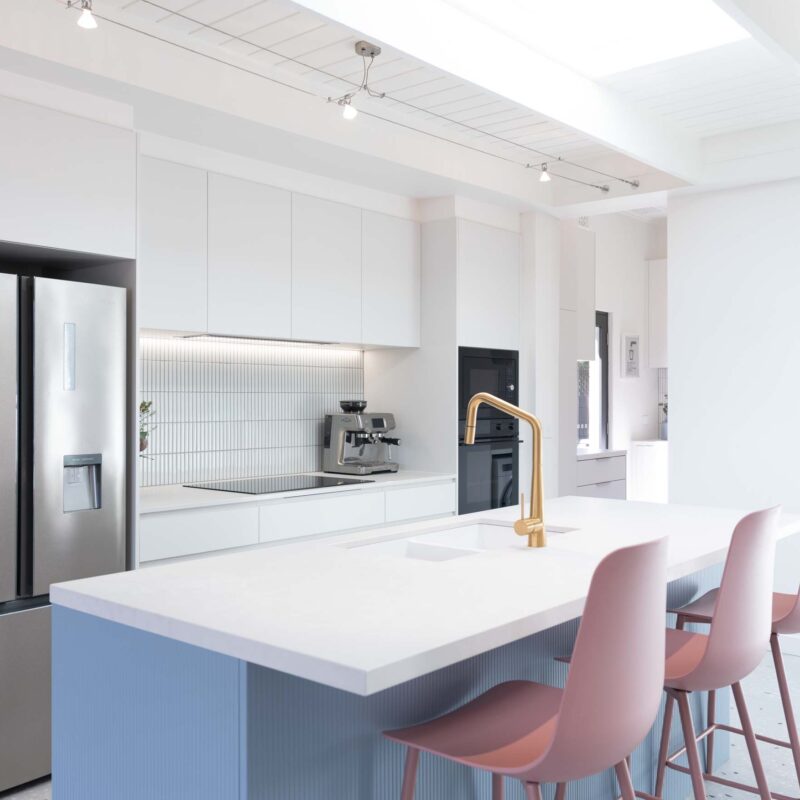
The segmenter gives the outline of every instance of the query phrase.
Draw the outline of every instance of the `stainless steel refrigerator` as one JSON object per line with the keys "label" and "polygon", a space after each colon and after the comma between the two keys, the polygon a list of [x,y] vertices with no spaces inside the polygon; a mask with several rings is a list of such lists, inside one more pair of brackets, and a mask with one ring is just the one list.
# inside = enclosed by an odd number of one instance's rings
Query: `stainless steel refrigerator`
{"label": "stainless steel refrigerator", "polygon": [[48,598],[49,584],[124,570],[126,549],[125,497],[126,449],[126,294],[124,289],[75,282],[0,274],[0,791],[50,773],[50,612]]}

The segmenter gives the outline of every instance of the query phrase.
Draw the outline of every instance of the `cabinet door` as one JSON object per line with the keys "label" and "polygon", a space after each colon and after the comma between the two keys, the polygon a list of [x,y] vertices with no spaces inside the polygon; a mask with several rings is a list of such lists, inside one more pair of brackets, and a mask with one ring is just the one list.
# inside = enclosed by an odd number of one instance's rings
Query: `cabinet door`
{"label": "cabinet door", "polygon": [[362,218],[362,341],[367,344],[415,347],[420,344],[420,243],[419,226],[416,222],[364,210]]}
{"label": "cabinet door", "polygon": [[134,259],[136,252],[136,135],[130,131],[8,98],[0,98],[0,240]]}
{"label": "cabinet door", "polygon": [[627,499],[626,480],[623,479],[578,487],[575,493],[577,496],[597,498],[623,500]]}
{"label": "cabinet door", "polygon": [[139,242],[137,276],[138,316],[140,328],[201,332],[207,331],[207,174],[202,170],[161,160],[142,157],[139,168]]}
{"label": "cabinet door", "polygon": [[292,254],[292,338],[303,340],[357,343],[361,341],[361,209],[304,195],[293,195]]}
{"label": "cabinet door", "polygon": [[260,507],[259,526],[259,542],[277,541],[305,536],[383,525],[385,521],[385,498],[383,492],[362,492],[350,491],[333,496],[329,494],[302,499],[266,503]]}
{"label": "cabinet door", "polygon": [[452,515],[456,513],[456,501],[455,484],[451,482],[426,486],[418,486],[386,490],[386,523],[407,520]]}
{"label": "cabinet door", "polygon": [[258,506],[250,504],[246,505],[199,509],[142,515],[140,519],[139,540],[139,561],[144,562],[250,545],[258,544]]}
{"label": "cabinet door", "polygon": [[649,364],[650,368],[666,368],[668,364],[667,333],[667,260],[655,260],[648,263],[649,282]]}
{"label": "cabinet door", "polygon": [[460,220],[458,232],[458,343],[462,346],[508,349],[517,350],[520,346],[520,252],[519,235],[513,232],[466,220]]}
{"label": "cabinet door", "polygon": [[573,223],[568,223],[563,226],[562,247],[562,255],[561,308],[576,311],[576,359],[581,360],[593,360],[595,356],[596,300],[596,240],[595,233],[580,227]]}
{"label": "cabinet door", "polygon": [[216,174],[208,175],[208,329],[210,333],[256,337],[291,338],[291,196],[289,192],[252,182]]}

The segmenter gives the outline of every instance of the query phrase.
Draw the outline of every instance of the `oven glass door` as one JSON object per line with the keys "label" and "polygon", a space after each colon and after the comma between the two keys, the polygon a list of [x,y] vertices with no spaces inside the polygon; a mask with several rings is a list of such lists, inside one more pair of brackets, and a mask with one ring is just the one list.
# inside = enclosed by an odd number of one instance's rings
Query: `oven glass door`
{"label": "oven glass door", "polygon": [[518,453],[519,447],[518,440],[506,440],[480,441],[470,446],[460,444],[459,449],[459,514],[470,513],[514,505],[518,502],[517,497]]}

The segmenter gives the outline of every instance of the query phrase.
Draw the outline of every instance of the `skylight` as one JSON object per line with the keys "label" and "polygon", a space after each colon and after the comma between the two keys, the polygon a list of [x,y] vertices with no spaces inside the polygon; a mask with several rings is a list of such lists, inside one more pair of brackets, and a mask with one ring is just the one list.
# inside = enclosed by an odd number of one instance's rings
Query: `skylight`
{"label": "skylight", "polygon": [[445,0],[450,4],[541,53],[589,77],[597,78],[706,50],[748,38],[749,34],[711,0],[491,0]]}

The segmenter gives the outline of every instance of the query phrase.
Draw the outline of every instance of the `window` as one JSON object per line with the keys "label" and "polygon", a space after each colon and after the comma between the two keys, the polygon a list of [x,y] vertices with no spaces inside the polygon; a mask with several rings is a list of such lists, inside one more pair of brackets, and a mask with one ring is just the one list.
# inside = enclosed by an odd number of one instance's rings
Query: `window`
{"label": "window", "polygon": [[597,311],[596,316],[595,343],[595,357],[593,361],[578,361],[578,417],[577,430],[578,448],[606,449],[608,445],[608,397],[609,375],[608,339],[609,317],[607,312]]}

